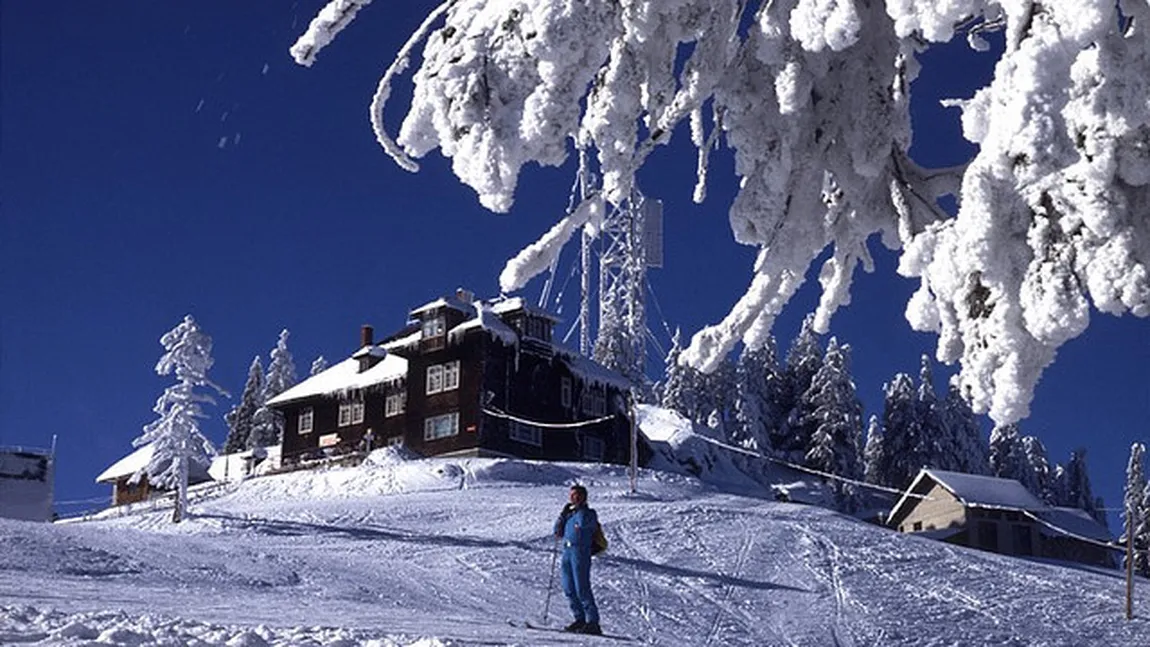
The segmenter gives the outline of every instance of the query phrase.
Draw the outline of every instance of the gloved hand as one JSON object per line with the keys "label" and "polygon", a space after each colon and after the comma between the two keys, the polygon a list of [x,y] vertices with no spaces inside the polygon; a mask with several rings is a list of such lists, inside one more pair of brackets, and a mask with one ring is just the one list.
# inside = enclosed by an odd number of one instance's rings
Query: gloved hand
{"label": "gloved hand", "polygon": [[560,514],[561,517],[565,517],[570,515],[573,510],[573,506],[569,503],[565,504]]}

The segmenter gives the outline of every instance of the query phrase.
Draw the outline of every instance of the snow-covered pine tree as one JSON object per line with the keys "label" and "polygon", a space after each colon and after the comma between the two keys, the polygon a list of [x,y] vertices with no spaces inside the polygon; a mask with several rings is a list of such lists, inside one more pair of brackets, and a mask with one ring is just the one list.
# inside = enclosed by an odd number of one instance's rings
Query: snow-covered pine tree
{"label": "snow-covered pine tree", "polygon": [[[850,372],[850,345],[839,346],[836,337],[829,340],[822,365],[813,377],[811,385],[803,398],[811,412],[803,424],[814,429],[805,458],[806,466],[846,479],[857,480],[863,475],[859,454],[859,442],[862,431],[862,409]],[[857,495],[855,486],[845,481],[832,480],[828,485],[834,494],[837,510],[853,513],[857,508]]]}
{"label": "snow-covered pine tree", "polygon": [[1028,479],[1027,473],[1029,469],[1023,447],[1018,425],[1013,423],[1005,425],[997,425],[991,432],[990,441],[989,462],[991,475],[1000,478],[1013,479],[1025,484]]}
{"label": "snow-covered pine tree", "polygon": [[1093,518],[1104,525],[1106,524],[1104,511],[1100,510],[1093,493],[1085,461],[1086,455],[1086,448],[1080,448],[1071,452],[1071,456],[1065,468],[1064,488],[1062,492],[1063,499],[1060,504],[1066,506],[1080,509],[1086,512]]}
{"label": "snow-covered pine tree", "polygon": [[778,427],[774,440],[774,446],[784,451],[794,453],[800,460],[809,446],[813,428],[804,422],[809,411],[803,409],[803,396],[810,387],[812,379],[823,363],[823,351],[815,329],[813,315],[808,315],[804,320],[788,351],[780,396],[779,410],[783,413],[783,419]]}
{"label": "snow-covered pine tree", "polygon": [[[914,329],[939,333],[937,357],[961,364],[960,383],[975,409],[1004,424],[1025,418],[1036,382],[1061,345],[1087,328],[1091,305],[1104,312],[1145,314],[1150,308],[1150,250],[1141,237],[1150,185],[1144,142],[1150,116],[1142,101],[1150,76],[1150,6],[1146,2],[1091,0],[1072,2],[887,2],[698,0],[591,2],[454,0],[439,5],[387,67],[369,109],[376,138],[403,169],[418,170],[415,160],[439,148],[485,207],[502,213],[512,206],[520,169],[527,165],[560,166],[573,149],[597,159],[602,195],[613,206],[628,200],[650,155],[685,126],[698,153],[696,200],[704,200],[710,156],[725,142],[732,152],[738,188],[727,218],[736,241],[762,249],[747,291],[723,321],[698,333],[684,357],[707,372],[741,340],[754,348],[824,250],[831,249],[818,273],[824,291],[818,307],[818,331],[827,331],[831,315],[848,300],[854,268],[871,264],[866,239],[881,232],[885,246],[901,251],[899,272],[922,279],[905,312]],[[1003,34],[992,81],[959,105],[965,137],[978,145],[974,160],[955,168],[927,170],[912,162],[911,94],[921,52],[958,36],[984,50],[989,31]],[[309,66],[366,2],[331,0],[290,50],[297,63]],[[412,60],[419,60],[408,113],[394,140],[382,119],[393,81]],[[950,218],[937,207],[935,197],[955,194],[959,212]]]}
{"label": "snow-covered pine tree", "polygon": [[866,441],[864,453],[864,478],[867,483],[882,485],[887,482],[881,472],[884,462],[884,440],[880,424],[877,416],[872,415],[869,420],[866,437]]}
{"label": "snow-covered pine tree", "polygon": [[883,452],[878,473],[883,479],[882,485],[899,489],[907,488],[921,469],[926,466],[920,430],[921,425],[917,419],[916,395],[912,379],[906,373],[899,373],[884,388],[884,406],[882,422],[883,432]]}
{"label": "snow-covered pine tree", "polygon": [[320,355],[312,362],[309,373],[309,377],[312,377],[326,370],[329,366],[326,358],[322,355]]}
{"label": "snow-covered pine tree", "polygon": [[678,361],[682,351],[681,338],[681,331],[677,328],[672,338],[672,344],[665,359],[664,372],[664,377],[658,389],[661,407],[673,410],[690,419],[694,419],[698,406],[698,395],[694,369]]}
{"label": "snow-covered pine tree", "polygon": [[1021,480],[1022,484],[1033,494],[1038,498],[1049,503],[1053,500],[1054,494],[1052,480],[1053,478],[1046,449],[1037,437],[1030,435],[1021,438],[1020,443],[1026,465],[1024,472],[1025,478]]}
{"label": "snow-covered pine tree", "polygon": [[947,395],[942,404],[944,432],[951,440],[950,444],[956,454],[947,463],[951,466],[942,468],[971,474],[982,475],[989,475],[989,449],[980,427],[969,405],[962,396],[956,383],[953,379],[948,385]]}
{"label": "snow-covered pine tree", "polygon": [[[1141,544],[1148,538],[1138,535],[1143,520],[1146,516],[1146,512],[1143,508],[1143,498],[1147,488],[1144,459],[1145,445],[1135,442],[1131,446],[1126,473],[1122,513],[1123,527],[1119,542],[1124,547],[1132,536],[1134,543],[1133,568],[1140,573],[1146,570],[1150,561],[1143,551],[1146,547]],[[1128,556],[1123,554],[1123,567],[1127,567]]]}
{"label": "snow-covered pine tree", "polygon": [[734,406],[735,426],[734,441],[741,446],[761,452],[771,452],[770,432],[776,425],[772,409],[771,389],[778,383],[778,370],[773,343],[769,343],[758,349],[744,351],[740,357],[736,367],[736,398]]}
{"label": "snow-covered pine tree", "polygon": [[[1150,550],[1150,481],[1143,489],[1140,508],[1141,514],[1137,520],[1137,524],[1135,528],[1135,537],[1136,545],[1141,545],[1144,551]],[[1144,577],[1150,578],[1150,557],[1144,552],[1140,555],[1143,560],[1140,564],[1136,562],[1139,573]]]}
{"label": "snow-covered pine tree", "polygon": [[296,371],[291,353],[286,346],[290,333],[285,328],[280,334],[276,345],[270,353],[270,359],[265,378],[265,387],[261,405],[254,415],[253,428],[249,441],[249,448],[265,447],[282,442],[284,421],[281,413],[263,404],[288,389],[296,383]]}
{"label": "snow-covered pine tree", "polygon": [[944,426],[942,412],[934,387],[931,359],[924,353],[920,358],[920,373],[915,399],[916,417],[919,423],[920,443],[923,465],[943,469],[954,469],[945,465],[948,457],[953,455],[955,450]]}
{"label": "snow-covered pine tree", "polygon": [[230,454],[239,452],[248,448],[256,411],[263,406],[264,388],[264,373],[260,358],[258,354],[252,361],[240,400],[224,417],[229,427],[229,432],[224,444],[223,453]]}
{"label": "snow-covered pine tree", "polygon": [[694,375],[700,384],[698,389],[699,399],[697,414],[695,422],[702,425],[709,425],[710,416],[713,412],[719,415],[723,423],[723,429],[728,430],[728,421],[733,419],[737,390],[736,383],[736,365],[730,358],[724,358],[718,369],[709,374],[705,374],[695,371]]}
{"label": "snow-covered pine tree", "polygon": [[177,383],[167,388],[157,400],[153,410],[159,417],[144,427],[144,433],[133,441],[134,447],[152,445],[153,453],[150,462],[133,475],[132,481],[136,482],[145,475],[153,486],[176,490],[172,521],[178,523],[184,518],[188,505],[187,493],[190,463],[206,470],[216,452],[214,446],[200,431],[198,420],[206,417],[202,410],[202,404],[215,404],[215,399],[200,389],[207,388],[226,396],[226,392],[208,379],[207,374],[213,363],[211,338],[202,331],[191,315],[187,315],[181,323],[161,337],[160,342],[165,350],[155,368],[157,374],[163,376],[175,373]]}

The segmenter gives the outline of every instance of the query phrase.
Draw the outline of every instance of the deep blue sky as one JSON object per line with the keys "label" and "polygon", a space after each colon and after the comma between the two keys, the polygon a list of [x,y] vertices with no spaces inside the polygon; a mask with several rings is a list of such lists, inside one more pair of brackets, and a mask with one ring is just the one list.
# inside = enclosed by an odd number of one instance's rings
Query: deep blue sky
{"label": "deep blue sky", "polygon": [[[284,326],[301,376],[319,353],[338,361],[355,349],[360,324],[371,323],[380,335],[402,326],[407,310],[461,285],[492,297],[503,262],[553,224],[566,205],[572,169],[531,169],[522,176],[516,206],[509,216],[487,213],[434,152],[415,176],[401,170],[376,146],[366,112],[379,76],[433,2],[375,2],[308,70],[294,65],[286,51],[323,2],[209,1],[187,3],[8,0],[0,4],[0,378],[0,444],[46,446],[58,436],[57,500],[72,501],[108,495],[94,476],[131,450],[158,394],[172,382],[153,373],[161,335],[191,312],[215,341],[213,379],[238,395],[253,355],[266,356]],[[1066,345],[1040,385],[1023,433],[1040,435],[1055,460],[1064,462],[1075,446],[1087,446],[1096,493],[1117,504],[1130,442],[1145,439],[1150,409],[1150,349],[1145,321],[1096,314],[1088,333]],[[651,277],[665,320],[689,333],[722,317],[749,282],[753,250],[734,244],[725,217],[734,185],[728,153],[720,154],[713,167],[710,197],[702,207],[689,201],[695,162],[683,135],[656,156],[640,178],[645,192],[666,202],[667,265]],[[894,274],[895,256],[876,248],[877,272],[857,277],[853,304],[838,313],[831,332],[854,347],[855,379],[868,414],[880,412],[882,383],[901,370],[917,374],[919,354],[934,352],[934,336],[911,332],[901,313],[915,284]],[[930,166],[966,160],[975,149],[960,138],[957,112],[936,107],[938,97],[969,97],[994,61],[958,46],[927,56],[927,69],[915,89],[916,159]],[[808,285],[779,319],[775,332],[784,350],[818,293]],[[227,432],[221,417],[235,400],[211,409],[205,432],[219,443]],[[394,133],[406,110],[407,81],[398,86],[387,116]],[[940,389],[947,371],[936,371]],[[657,310],[650,324],[662,328]],[[538,280],[525,294],[538,295]]]}

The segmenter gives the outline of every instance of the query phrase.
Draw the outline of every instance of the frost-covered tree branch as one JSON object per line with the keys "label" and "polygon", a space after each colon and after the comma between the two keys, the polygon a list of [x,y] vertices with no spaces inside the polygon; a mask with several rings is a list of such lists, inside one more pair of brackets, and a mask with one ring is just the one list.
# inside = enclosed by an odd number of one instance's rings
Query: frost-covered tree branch
{"label": "frost-covered tree branch", "polygon": [[[405,46],[381,82],[371,113],[379,139],[406,169],[435,148],[451,159],[454,172],[491,211],[509,210],[523,164],[561,165],[573,149],[595,153],[602,198],[615,206],[632,195],[635,175],[652,151],[685,128],[698,151],[696,199],[704,197],[710,155],[720,145],[732,151],[740,185],[728,217],[735,241],[760,248],[747,291],[722,321],[697,333],[682,358],[709,371],[741,340],[754,349],[764,343],[776,315],[800,286],[810,264],[829,246],[834,252],[821,266],[816,328],[825,331],[834,312],[849,301],[853,270],[871,266],[866,240],[874,233],[891,249],[903,249],[899,272],[922,282],[906,310],[913,328],[939,333],[938,358],[961,364],[960,387],[975,409],[1005,423],[1025,417],[1035,384],[1061,344],[1085,330],[1091,305],[1107,313],[1150,314],[1150,230],[1150,57],[1146,28],[1150,8],[1144,0],[910,0],[454,0],[438,7]],[[990,84],[959,105],[965,137],[981,148],[964,168],[924,170],[910,160],[909,87],[920,71],[916,54],[960,34],[978,49],[991,30],[1002,30],[1006,44]],[[382,127],[382,103],[416,43],[425,42],[411,107],[393,143]],[[363,2],[336,1],[297,44],[307,63]],[[519,261],[522,268],[539,266],[574,224],[569,218]],[[953,218],[939,210],[937,198],[954,193],[961,207]]]}

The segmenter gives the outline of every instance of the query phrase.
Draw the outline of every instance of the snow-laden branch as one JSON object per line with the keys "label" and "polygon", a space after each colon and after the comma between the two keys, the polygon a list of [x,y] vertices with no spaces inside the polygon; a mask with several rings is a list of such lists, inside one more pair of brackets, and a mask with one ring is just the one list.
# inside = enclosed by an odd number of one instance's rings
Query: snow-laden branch
{"label": "snow-laden branch", "polygon": [[535,276],[553,266],[562,249],[576,231],[585,226],[595,230],[601,227],[604,214],[604,203],[601,196],[595,194],[581,203],[573,212],[562,219],[538,240],[527,247],[507,262],[499,278],[501,291],[505,293],[513,292],[520,289]]}
{"label": "snow-laden branch", "polygon": [[353,20],[360,9],[369,4],[373,0],[331,0],[311,22],[305,33],[299,37],[289,50],[296,63],[308,67],[313,64],[319,51],[325,47]]}
{"label": "snow-laden branch", "polygon": [[[721,322],[698,333],[682,358],[707,370],[740,340],[755,348],[823,250],[834,248],[818,274],[823,291],[814,322],[824,332],[835,310],[848,302],[855,267],[871,268],[866,242],[876,232],[887,247],[903,250],[899,272],[922,281],[906,312],[914,328],[939,332],[938,358],[961,363],[960,385],[975,408],[1005,423],[1025,416],[1036,382],[1060,345],[1086,328],[1090,305],[1111,313],[1150,314],[1150,60],[1147,3],[1122,0],[1122,21],[1112,0],[615,0],[459,0],[438,7],[407,43],[381,82],[371,112],[381,144],[406,168],[435,148],[451,159],[454,172],[493,211],[509,210],[523,164],[560,165],[571,149],[595,150],[603,200],[616,206],[632,194],[635,175],[650,153],[687,125],[698,153],[696,197],[703,198],[710,151],[720,143],[732,150],[739,187],[728,216],[735,240],[761,249],[748,290]],[[962,110],[964,135],[982,148],[967,166],[937,170],[921,169],[911,161],[910,86],[920,71],[915,55],[929,45],[1002,28],[1007,45],[989,86],[956,103]],[[425,42],[410,109],[394,142],[383,131],[381,115],[392,77],[403,69],[416,42]],[[504,287],[522,285],[572,228],[566,219],[505,269]],[[943,214],[936,200],[949,192],[959,199],[957,218]],[[715,125],[706,133],[706,110]]]}

